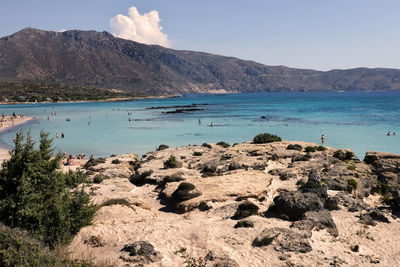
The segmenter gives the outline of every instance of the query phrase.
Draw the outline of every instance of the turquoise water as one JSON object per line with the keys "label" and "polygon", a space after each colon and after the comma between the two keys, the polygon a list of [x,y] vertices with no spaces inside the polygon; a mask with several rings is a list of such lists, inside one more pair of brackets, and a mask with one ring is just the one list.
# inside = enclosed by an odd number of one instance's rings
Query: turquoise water
{"label": "turquoise water", "polygon": [[[209,143],[224,141],[231,143],[251,140],[257,133],[268,132],[279,135],[284,139],[319,142],[322,133],[326,136],[326,145],[339,148],[343,147],[353,149],[361,159],[367,150],[382,151],[400,153],[400,96],[400,92],[369,93],[268,93],[209,95],[187,95],[181,98],[137,100],[133,101],[106,103],[54,103],[12,105],[0,105],[0,113],[10,114],[13,112],[27,116],[36,116],[36,120],[23,126],[24,130],[31,129],[31,134],[36,140],[41,129],[51,132],[52,138],[57,134],[65,133],[65,138],[53,139],[57,150],[71,154],[86,153],[86,155],[105,156],[122,153],[135,153],[142,154],[153,150],[160,144],[166,144],[170,146]],[[187,114],[163,114],[164,109],[146,109],[147,107],[158,106],[189,105],[194,103],[207,105],[198,107],[204,109]],[[0,135],[0,145],[10,148],[17,129],[13,128]],[[396,131],[399,135],[393,136],[385,136],[388,131]],[[208,127],[212,121],[215,127]],[[56,116],[52,116],[50,112],[56,112]],[[65,121],[67,117],[71,118],[70,122]],[[202,124],[197,124],[200,117]],[[129,117],[128,112],[133,112]]]}

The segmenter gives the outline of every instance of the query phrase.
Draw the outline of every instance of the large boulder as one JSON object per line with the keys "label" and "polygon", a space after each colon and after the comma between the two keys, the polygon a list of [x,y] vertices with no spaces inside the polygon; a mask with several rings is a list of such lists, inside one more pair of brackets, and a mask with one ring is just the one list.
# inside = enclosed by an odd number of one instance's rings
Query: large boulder
{"label": "large boulder", "polygon": [[328,210],[324,210],[320,211],[312,211],[306,212],[303,219],[295,222],[291,226],[307,232],[308,232],[308,236],[312,236],[312,230],[316,230],[318,231],[324,229],[325,229],[332,235],[336,237],[338,236],[338,231],[336,225],[331,216],[330,212]]}
{"label": "large boulder", "polygon": [[174,192],[173,192],[171,201],[177,203],[194,198],[200,196],[201,194],[202,193],[197,190],[195,190],[195,186],[193,184],[185,182],[182,182]]}
{"label": "large boulder", "polygon": [[262,231],[253,241],[253,246],[261,247],[264,246],[273,245],[274,249],[278,251],[298,252],[302,253],[306,253],[312,251],[312,248],[310,244],[304,236],[297,233],[292,230],[284,228],[267,228]]}
{"label": "large boulder", "polygon": [[319,174],[316,170],[313,169],[309,174],[308,179],[308,180],[303,186],[301,190],[301,192],[306,193],[313,193],[317,195],[319,197],[325,200],[328,196],[326,187],[321,185],[321,178]]}
{"label": "large boulder", "polygon": [[323,209],[323,205],[320,199],[316,194],[312,193],[304,193],[293,191],[282,191],[278,196],[274,198],[274,205],[272,211],[276,213],[278,217],[283,219],[295,221],[303,218],[304,214],[308,211],[317,211]]}

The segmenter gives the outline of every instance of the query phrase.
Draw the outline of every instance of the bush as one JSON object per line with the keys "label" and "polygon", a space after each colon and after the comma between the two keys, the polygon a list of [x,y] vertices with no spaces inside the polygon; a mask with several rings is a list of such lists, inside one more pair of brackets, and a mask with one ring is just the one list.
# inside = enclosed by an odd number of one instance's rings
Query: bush
{"label": "bush", "polygon": [[115,159],[110,162],[113,164],[119,164],[122,162],[118,159]]}
{"label": "bush", "polygon": [[315,150],[320,151],[326,151],[326,148],[323,146],[319,146],[315,148],[317,149]]}
{"label": "bush", "polygon": [[110,179],[110,177],[106,175],[102,174],[96,174],[93,179],[93,183],[98,184],[102,183],[101,182],[105,180]]}
{"label": "bush", "polygon": [[282,141],[281,137],[268,133],[263,133],[258,135],[253,138],[253,143],[258,144],[268,143]]}
{"label": "bush", "polygon": [[348,170],[355,171],[356,169],[357,168],[353,165],[351,165],[347,167]]}
{"label": "bush", "polygon": [[93,265],[86,263],[81,263],[77,261],[72,261],[67,258],[58,256],[47,248],[43,246],[40,242],[32,238],[25,232],[16,229],[12,229],[0,223],[0,266],[8,267],[21,266],[60,267],[68,266],[71,267],[88,267]]}
{"label": "bush", "polygon": [[347,181],[348,185],[352,186],[353,189],[356,190],[358,185],[357,181],[351,178],[352,179],[348,179]]}
{"label": "bush", "polygon": [[196,151],[193,153],[193,156],[202,156],[202,152]]}
{"label": "bush", "polygon": [[159,147],[157,148],[157,152],[158,151],[164,150],[169,148],[169,146],[164,144],[163,144],[159,145]]}
{"label": "bush", "polygon": [[174,158],[176,157],[172,155],[167,159],[169,160],[164,161],[164,167],[165,169],[172,168],[179,168],[181,164],[177,162],[176,158]]}
{"label": "bush", "polygon": [[207,143],[203,143],[202,146],[203,147],[212,148],[212,146],[211,145]]}
{"label": "bush", "polygon": [[218,145],[224,148],[226,148],[230,146],[228,143],[221,141],[215,144]]}
{"label": "bush", "polygon": [[70,241],[80,228],[90,224],[95,212],[95,207],[89,201],[89,196],[82,190],[70,190],[86,177],[81,173],[71,173],[65,174],[59,171],[59,167],[62,156],[60,153],[53,157],[52,141],[48,137],[48,133],[40,132],[40,144],[38,150],[28,133],[26,140],[22,133],[18,133],[15,142],[15,147],[11,152],[11,158],[3,163],[0,173],[0,221],[11,227],[16,227],[26,230],[34,237],[53,247],[58,243],[64,244]]}
{"label": "bush", "polygon": [[305,147],[304,151],[308,153],[312,152],[316,152],[316,147],[312,146],[309,146]]}

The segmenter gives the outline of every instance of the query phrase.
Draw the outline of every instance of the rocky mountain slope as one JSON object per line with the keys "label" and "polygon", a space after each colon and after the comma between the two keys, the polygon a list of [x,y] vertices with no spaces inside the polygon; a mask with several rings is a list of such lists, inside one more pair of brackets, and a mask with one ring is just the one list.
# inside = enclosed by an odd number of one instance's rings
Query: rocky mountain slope
{"label": "rocky mountain slope", "polygon": [[[395,154],[368,152],[363,162],[349,150],[320,147],[312,143],[281,141],[265,144],[254,144],[249,142],[227,147],[216,145],[189,146],[174,148],[163,146],[158,150],[139,157],[133,153],[88,161],[84,168],[95,182],[84,187],[99,208],[93,226],[82,228],[69,247],[73,257],[92,260],[99,264],[111,264],[117,266],[310,266],[400,266],[400,220],[398,216],[400,205],[400,156]],[[186,265],[195,261],[206,265]]]}
{"label": "rocky mountain slope", "polygon": [[[151,95],[202,92],[256,92],[297,91],[353,91],[400,90],[400,70],[392,69],[373,69],[361,68],[346,70],[321,71],[289,68],[282,66],[268,66],[250,61],[198,52],[173,50],[158,46],[142,44],[117,38],[106,32],[84,31],[75,31],[55,32],[26,28],[12,35],[0,38],[0,82],[23,82],[53,84],[64,84],[122,90],[125,92]],[[55,87],[47,85],[43,87]]]}

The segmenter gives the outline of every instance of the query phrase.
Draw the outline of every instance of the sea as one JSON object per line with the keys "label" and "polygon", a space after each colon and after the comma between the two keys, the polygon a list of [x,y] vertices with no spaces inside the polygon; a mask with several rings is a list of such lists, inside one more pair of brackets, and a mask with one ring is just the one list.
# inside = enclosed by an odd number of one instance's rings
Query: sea
{"label": "sea", "polygon": [[[41,129],[49,132],[56,151],[74,155],[82,153],[101,157],[124,153],[135,153],[140,155],[155,150],[161,143],[172,147],[186,145],[197,145],[222,141],[233,144],[252,140],[255,135],[266,132],[278,135],[287,140],[310,141],[321,145],[321,134],[326,137],[325,145],[337,148],[349,148],[356,152],[357,156],[362,159],[368,150],[400,153],[400,92],[304,92],[300,93],[252,93],[230,94],[189,94],[182,97],[158,99],[148,99],[114,102],[45,103],[0,105],[0,112],[9,115],[14,113],[37,118],[24,125],[7,130],[0,135],[0,147],[13,148],[13,139],[18,131],[29,133],[34,140],[38,140]],[[196,110],[182,113],[166,113],[192,104]],[[62,132],[66,138],[61,138]],[[386,135],[390,130],[391,136]]]}

